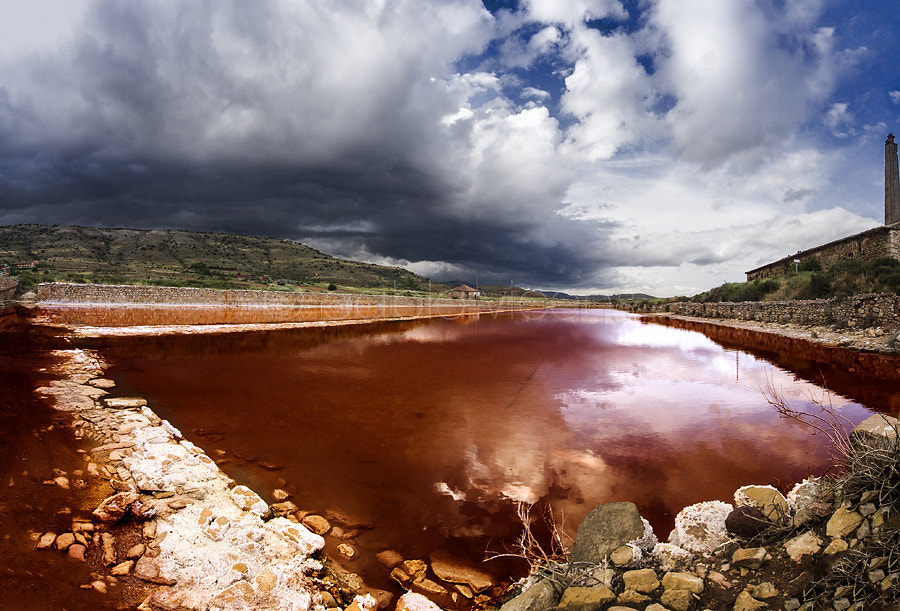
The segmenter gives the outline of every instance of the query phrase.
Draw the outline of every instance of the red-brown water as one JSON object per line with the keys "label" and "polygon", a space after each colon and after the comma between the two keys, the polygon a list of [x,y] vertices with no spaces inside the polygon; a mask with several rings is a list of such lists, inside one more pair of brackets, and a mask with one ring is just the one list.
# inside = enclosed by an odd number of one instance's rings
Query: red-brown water
{"label": "red-brown water", "polygon": [[[817,409],[810,398],[828,401],[854,423],[896,402],[898,392],[858,372],[854,383],[878,387],[882,403],[863,406],[834,393],[829,398],[817,387],[749,353],[723,348],[700,333],[641,323],[637,317],[613,311],[579,310],[260,332],[83,340],[110,360],[119,393],[145,395],[152,407],[220,462],[226,472],[267,496],[276,487],[288,488],[299,507],[318,512],[335,510],[371,526],[358,537],[363,559],[345,563],[374,586],[387,587],[387,575],[370,561],[372,552],[390,547],[413,559],[443,547],[479,560],[487,550],[500,551],[519,534],[512,501],[549,501],[572,534],[583,516],[599,502],[634,501],[664,541],[680,508],[699,501],[718,499],[731,502],[735,489],[744,484],[772,484],[784,490],[811,474],[821,474],[831,463],[827,439],[775,414],[762,392],[771,384],[799,409]],[[522,570],[524,565],[488,563],[499,573]]]}

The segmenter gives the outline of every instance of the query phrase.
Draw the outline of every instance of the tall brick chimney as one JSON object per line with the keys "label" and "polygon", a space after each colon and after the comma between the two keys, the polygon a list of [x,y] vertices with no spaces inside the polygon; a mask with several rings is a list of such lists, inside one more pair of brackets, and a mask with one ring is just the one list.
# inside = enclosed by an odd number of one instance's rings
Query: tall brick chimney
{"label": "tall brick chimney", "polygon": [[900,171],[898,171],[898,145],[894,141],[894,136],[891,132],[887,138],[885,144],[885,225],[891,225],[900,221]]}

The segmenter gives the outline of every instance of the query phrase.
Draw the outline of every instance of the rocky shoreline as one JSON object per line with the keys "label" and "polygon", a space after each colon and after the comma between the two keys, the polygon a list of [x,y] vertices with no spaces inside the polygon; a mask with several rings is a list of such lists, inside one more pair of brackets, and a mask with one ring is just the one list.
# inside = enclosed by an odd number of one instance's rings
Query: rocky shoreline
{"label": "rocky shoreline", "polygon": [[[852,432],[847,476],[833,480],[811,478],[795,486],[786,497],[772,486],[744,486],[735,492],[733,505],[714,500],[686,507],[679,513],[668,542],[660,543],[632,502],[610,503],[597,507],[583,520],[566,564],[545,564],[523,586],[523,592],[502,606],[501,611],[588,611],[641,609],[649,611],[733,610],[737,611],[819,609],[897,609],[900,604],[900,527],[899,496],[890,492],[900,484],[900,473],[892,471],[886,481],[880,478],[897,465],[899,420],[874,414]],[[877,475],[857,472],[879,466]]]}
{"label": "rocky shoreline", "polygon": [[900,324],[893,327],[854,328],[849,327],[841,329],[826,325],[804,325],[793,323],[765,322],[717,318],[707,318],[662,313],[658,314],[640,314],[642,319],[649,322],[664,321],[681,321],[725,327],[737,328],[760,333],[772,334],[784,337],[806,341],[814,344],[848,350],[888,355],[896,355],[900,349]]}

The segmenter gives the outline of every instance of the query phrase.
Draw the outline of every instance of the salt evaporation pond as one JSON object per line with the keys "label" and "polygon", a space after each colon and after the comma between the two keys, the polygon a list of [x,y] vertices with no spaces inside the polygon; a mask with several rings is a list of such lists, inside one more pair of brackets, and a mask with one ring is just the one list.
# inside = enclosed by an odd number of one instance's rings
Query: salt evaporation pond
{"label": "salt evaporation pond", "polygon": [[[218,461],[226,472],[269,498],[276,486],[288,489],[299,507],[316,512],[335,511],[367,526],[355,540],[363,551],[360,559],[344,563],[377,587],[388,584],[386,572],[373,564],[370,553],[389,547],[412,559],[442,548],[480,560],[487,552],[499,552],[520,533],[513,501],[549,502],[572,534],[583,516],[598,503],[633,500],[663,540],[681,507],[714,498],[730,502],[736,488],[744,484],[772,484],[784,491],[811,474],[821,475],[832,463],[828,439],[776,414],[763,392],[772,385],[796,408],[818,410],[814,400],[829,403],[853,424],[897,401],[896,392],[856,371],[851,376],[855,387],[872,388],[867,407],[803,380],[794,374],[752,354],[722,347],[700,333],[644,323],[637,316],[609,310],[554,310],[537,312],[240,333],[107,338],[91,341],[108,359],[120,393],[146,396],[152,408]],[[840,393],[842,369],[785,355],[800,369],[831,373],[839,379],[828,386]],[[525,566],[487,563],[500,573],[522,571]]]}

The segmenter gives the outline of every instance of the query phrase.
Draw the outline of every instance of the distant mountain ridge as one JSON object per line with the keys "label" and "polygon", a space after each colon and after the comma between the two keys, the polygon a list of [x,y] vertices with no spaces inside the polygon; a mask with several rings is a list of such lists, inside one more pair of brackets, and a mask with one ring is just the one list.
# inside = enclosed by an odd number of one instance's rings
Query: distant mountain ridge
{"label": "distant mountain ridge", "polygon": [[445,292],[447,287],[404,269],[339,259],[299,243],[286,240],[218,233],[205,233],[170,230],[148,230],[38,225],[0,226],[0,269],[18,277],[26,285],[47,281],[59,281],[180,286],[199,286],[215,288],[279,288],[290,291],[293,285],[327,290],[329,286],[357,289],[389,289],[396,292]]}

